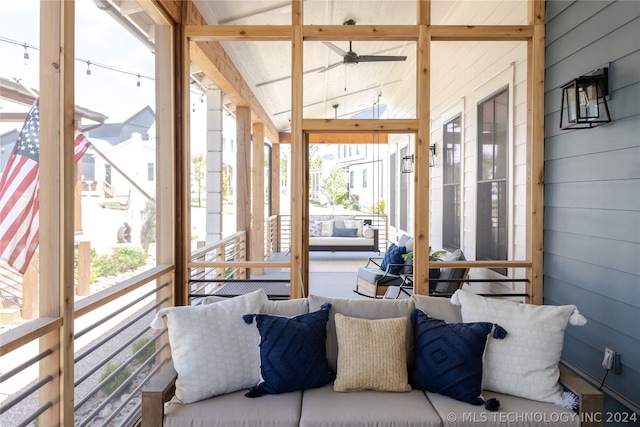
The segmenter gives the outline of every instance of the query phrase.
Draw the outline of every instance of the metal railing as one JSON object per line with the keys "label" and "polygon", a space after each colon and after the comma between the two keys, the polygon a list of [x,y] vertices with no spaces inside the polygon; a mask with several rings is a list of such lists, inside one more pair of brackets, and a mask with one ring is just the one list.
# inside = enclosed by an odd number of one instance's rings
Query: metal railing
{"label": "metal railing", "polygon": [[[154,333],[149,326],[158,308],[171,304],[172,285],[167,280],[157,285],[157,280],[174,271],[170,266],[158,266],[79,301],[75,304],[74,365],[74,426],[112,426],[127,427],[135,425],[141,417],[141,389],[170,358],[167,329]],[[43,366],[59,366],[58,353],[55,346],[39,350],[41,338],[61,328],[61,318],[38,318],[3,334],[2,357],[18,361],[13,367],[3,362],[3,369],[9,369],[0,375],[0,386],[4,389],[21,388],[0,404],[0,426],[16,426],[41,425],[39,418],[50,408],[57,397],[42,389],[56,379],[51,375],[39,375]]]}

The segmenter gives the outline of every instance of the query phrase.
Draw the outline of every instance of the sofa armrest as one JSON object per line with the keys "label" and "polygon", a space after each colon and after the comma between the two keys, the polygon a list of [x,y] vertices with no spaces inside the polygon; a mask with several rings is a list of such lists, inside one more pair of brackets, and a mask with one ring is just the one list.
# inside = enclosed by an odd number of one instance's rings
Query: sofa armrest
{"label": "sofa armrest", "polygon": [[164,403],[170,400],[175,392],[175,381],[177,374],[174,368],[171,360],[167,365],[162,368],[157,374],[153,376],[147,384],[142,389],[142,414],[141,427],[155,427],[163,425],[164,411]]}
{"label": "sofa armrest", "polygon": [[560,373],[560,383],[576,395],[579,400],[579,413],[581,421],[581,426],[602,426],[604,415],[604,400],[602,392],[597,389],[585,380],[573,372],[563,365],[559,365]]}

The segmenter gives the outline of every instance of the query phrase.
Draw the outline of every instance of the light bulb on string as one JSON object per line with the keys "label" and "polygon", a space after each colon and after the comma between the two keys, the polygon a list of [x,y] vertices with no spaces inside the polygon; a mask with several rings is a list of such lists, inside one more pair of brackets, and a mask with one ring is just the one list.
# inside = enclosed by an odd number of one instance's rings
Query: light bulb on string
{"label": "light bulb on string", "polygon": [[139,87],[141,86],[140,79],[140,74],[138,74],[137,77],[138,78],[136,86]]}
{"label": "light bulb on string", "polygon": [[25,51],[23,55],[24,64],[27,65],[30,57],[29,56],[28,50],[28,46],[26,43],[22,46],[24,46]]}
{"label": "light bulb on string", "polygon": [[87,61],[87,66],[86,75],[91,75],[91,71],[90,67],[91,61]]}

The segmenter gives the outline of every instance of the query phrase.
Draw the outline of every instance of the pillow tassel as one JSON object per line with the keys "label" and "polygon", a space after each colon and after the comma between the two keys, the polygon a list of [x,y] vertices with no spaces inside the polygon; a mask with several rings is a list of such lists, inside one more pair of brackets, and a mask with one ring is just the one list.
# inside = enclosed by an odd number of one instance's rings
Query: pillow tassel
{"label": "pillow tassel", "polygon": [[576,326],[583,326],[587,323],[587,319],[582,315],[579,312],[577,308],[575,308],[569,319],[569,323]]}
{"label": "pillow tassel", "polygon": [[497,411],[500,406],[500,401],[495,398],[491,398],[487,400],[486,400],[484,405],[486,410],[491,411]]}
{"label": "pillow tassel", "polygon": [[164,328],[164,323],[162,319],[163,312],[159,311],[151,322],[150,327],[155,330],[159,330]]}
{"label": "pillow tassel", "polygon": [[242,316],[245,323],[249,325],[253,323],[253,320],[256,315],[254,314],[246,314]]}
{"label": "pillow tassel", "polygon": [[456,292],[451,296],[450,301],[451,304],[459,306],[461,305],[458,295],[458,290],[456,290]]}
{"label": "pillow tassel", "polygon": [[331,303],[327,302],[325,303],[323,303],[320,308],[321,310],[326,311],[330,309],[332,305]]}
{"label": "pillow tassel", "polygon": [[266,394],[263,389],[258,386],[253,386],[255,387],[250,388],[246,394],[245,392],[245,397],[253,398],[260,397]]}
{"label": "pillow tassel", "polygon": [[494,324],[493,338],[496,339],[502,339],[506,338],[507,334],[507,332],[504,328],[497,324]]}

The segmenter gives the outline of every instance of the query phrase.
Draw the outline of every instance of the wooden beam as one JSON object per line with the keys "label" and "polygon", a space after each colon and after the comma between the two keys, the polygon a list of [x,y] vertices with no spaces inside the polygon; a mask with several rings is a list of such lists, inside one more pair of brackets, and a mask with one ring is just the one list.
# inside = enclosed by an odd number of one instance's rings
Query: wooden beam
{"label": "wooden beam", "polygon": [[[261,122],[265,127],[265,134],[268,140],[274,143],[278,143],[278,129],[264,109],[220,43],[216,41],[200,42],[190,42],[190,57],[192,62],[197,65],[218,88],[237,106],[249,106],[251,111],[252,123]],[[196,7],[192,7],[184,24],[190,26],[207,26],[207,23]]]}
{"label": "wooden beam", "polygon": [[308,141],[304,134],[303,127],[303,36],[302,32],[303,14],[303,0],[292,0],[292,23],[293,29],[291,45],[292,68],[291,89],[292,96],[291,105],[292,110],[291,121],[291,159],[290,163],[291,183],[291,268],[290,272],[291,298],[299,298],[308,294],[309,265],[308,254],[308,159]]}
{"label": "wooden beam", "polygon": [[[420,22],[420,35],[417,46],[416,93],[416,111],[418,126],[415,141],[415,160],[416,166],[414,172],[414,203],[413,210],[414,232],[414,294],[429,295],[429,276],[430,218],[430,169],[429,165],[430,127],[430,63],[431,31],[429,27],[430,22],[426,22]],[[429,19],[429,14],[423,12],[419,14],[420,19]],[[420,7],[429,7],[430,2],[426,1]]]}
{"label": "wooden beam", "polygon": [[246,237],[248,241],[246,245],[248,250],[250,247],[251,235],[250,237],[251,205],[251,133],[250,112],[249,107],[236,107],[236,148],[235,187],[236,201],[235,205],[236,211],[236,230],[246,232]]}
{"label": "wooden beam", "polygon": [[377,41],[381,40],[388,41],[415,41],[418,37],[418,26],[414,25],[358,25],[354,26],[344,25],[310,25],[302,27],[304,41],[349,41],[353,40],[364,41]]}
{"label": "wooden beam", "polygon": [[[264,140],[264,125],[257,123],[252,126],[252,157],[251,201],[251,216],[254,220],[251,222],[250,255],[250,261],[264,261],[264,246],[265,215],[264,211],[265,199],[265,184],[264,175],[265,171]],[[264,269],[260,268],[250,270],[252,274],[264,274]]]}
{"label": "wooden beam", "polygon": [[254,26],[216,25],[190,25],[185,28],[187,36],[191,41],[291,41],[291,26],[285,26],[270,25]]}
{"label": "wooden beam", "polygon": [[[363,132],[361,133],[311,133],[309,136],[309,144],[366,144],[379,143],[388,144],[388,134],[382,133]],[[282,132],[279,134],[280,144],[291,144],[291,132]]]}
{"label": "wooden beam", "polygon": [[432,41],[526,41],[533,36],[533,26],[522,25],[524,26],[436,26],[430,27]]}
{"label": "wooden beam", "polygon": [[413,133],[418,131],[418,119],[303,119],[302,125],[305,132],[312,133],[316,132],[321,133],[346,133],[350,132],[355,133],[369,132],[390,133]]}
{"label": "wooden beam", "polygon": [[248,106],[255,117],[251,122],[260,122],[264,124],[266,137],[273,143],[278,143],[278,129],[251,90],[219,42],[190,42],[190,58],[220,90],[238,107]]}
{"label": "wooden beam", "polygon": [[532,263],[532,268],[526,272],[528,280],[527,286],[528,302],[534,304],[543,304],[543,298],[544,204],[544,96],[545,56],[545,27],[544,23],[545,9],[545,4],[543,0],[529,1],[528,18],[529,23],[533,25],[534,34],[527,44],[527,167],[527,192],[528,206],[526,223],[527,227],[527,257]]}

